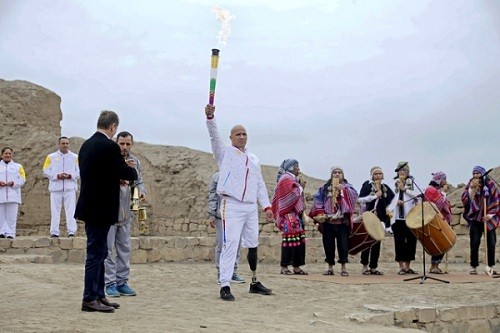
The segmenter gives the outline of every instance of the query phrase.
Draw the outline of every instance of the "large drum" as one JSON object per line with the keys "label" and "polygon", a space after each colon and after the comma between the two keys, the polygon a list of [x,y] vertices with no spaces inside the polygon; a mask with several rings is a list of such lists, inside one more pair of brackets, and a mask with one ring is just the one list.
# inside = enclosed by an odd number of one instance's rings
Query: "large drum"
{"label": "large drum", "polygon": [[[406,224],[424,247],[425,251],[430,255],[437,255],[446,253],[453,247],[456,241],[456,236],[453,230],[444,219],[435,205],[429,202],[420,203],[411,209],[406,217]],[[423,216],[423,223],[424,225],[422,229],[422,214]],[[423,215],[422,212],[422,204],[423,206]]]}
{"label": "large drum", "polygon": [[353,222],[353,229],[349,237],[349,255],[355,255],[360,252],[371,247],[372,246],[383,239],[385,235],[385,231],[383,227],[381,222],[375,214],[369,211],[362,213],[361,219],[358,219]]}

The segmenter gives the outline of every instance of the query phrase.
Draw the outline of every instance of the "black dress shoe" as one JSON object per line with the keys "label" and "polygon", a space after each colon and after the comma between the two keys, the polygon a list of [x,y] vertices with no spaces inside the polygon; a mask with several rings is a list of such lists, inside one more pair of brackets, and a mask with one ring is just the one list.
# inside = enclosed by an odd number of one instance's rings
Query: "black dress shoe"
{"label": "black dress shoe", "polygon": [[88,302],[82,301],[82,305],[81,309],[82,311],[91,312],[96,312],[94,311],[101,312],[111,313],[115,310],[112,306],[108,306],[103,304],[97,300],[93,300],[95,301]]}
{"label": "black dress shoe", "polygon": [[5,238],[5,235],[4,234],[0,234],[0,238]]}
{"label": "black dress shoe", "polygon": [[102,298],[98,301],[104,305],[114,307],[112,308],[117,309],[121,306],[118,303],[110,302],[109,301],[107,298]]}
{"label": "black dress shoe", "polygon": [[14,239],[14,237],[12,236],[8,236],[5,238],[10,239]]}

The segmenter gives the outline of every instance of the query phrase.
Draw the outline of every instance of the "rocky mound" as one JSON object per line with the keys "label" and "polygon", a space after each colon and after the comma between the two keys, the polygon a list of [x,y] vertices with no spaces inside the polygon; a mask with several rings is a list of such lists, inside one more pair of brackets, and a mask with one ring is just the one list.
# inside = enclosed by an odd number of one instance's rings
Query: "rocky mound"
{"label": "rocky mound", "polygon": [[[42,87],[25,81],[10,81],[0,80],[0,115],[6,122],[0,134],[1,147],[8,146],[14,149],[14,160],[24,166],[27,177],[27,184],[22,188],[23,197],[18,224],[18,235],[37,235],[48,234],[50,222],[50,206],[47,180],[42,176],[42,167],[45,156],[57,149],[57,140],[61,134],[60,123],[62,119],[61,98],[53,92]],[[212,232],[206,222],[207,214],[208,186],[211,175],[216,171],[216,164],[211,154],[182,147],[154,145],[137,142],[134,148],[134,154],[140,158],[143,166],[143,175],[149,195],[147,207],[149,217],[148,222],[152,235],[200,235]],[[277,167],[263,166],[263,172],[270,192],[274,187]],[[313,190],[318,188],[322,181],[305,176],[310,186],[306,192],[310,198]],[[70,149],[76,153],[85,139],[79,138],[70,138]]]}

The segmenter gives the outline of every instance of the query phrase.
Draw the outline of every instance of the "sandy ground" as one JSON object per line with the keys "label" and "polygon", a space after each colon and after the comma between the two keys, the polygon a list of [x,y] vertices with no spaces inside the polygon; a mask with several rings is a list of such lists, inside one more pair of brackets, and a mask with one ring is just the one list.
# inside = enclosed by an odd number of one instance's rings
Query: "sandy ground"
{"label": "sandy ground", "polygon": [[[219,299],[219,287],[215,282],[215,270],[211,263],[175,263],[132,265],[132,277],[130,284],[139,294],[134,297],[113,298],[122,306],[112,314],[82,312],[80,308],[83,284],[83,264],[1,264],[0,269],[0,326],[2,332],[213,332],[221,330],[228,332],[372,332],[405,332],[418,331],[393,327],[384,327],[350,321],[347,316],[356,313],[369,313],[366,305],[401,308],[412,306],[448,306],[492,303],[500,298],[499,279],[486,278],[481,271],[476,283],[435,283],[429,280],[422,284],[417,280],[413,282],[404,282],[396,276],[396,264],[384,263],[380,268],[386,272],[386,276],[361,276],[359,264],[349,264],[350,277],[332,276],[329,282],[318,281],[325,265],[318,263],[303,267],[311,273],[307,280],[278,274],[280,268],[273,265],[259,264],[259,279],[276,293],[272,296],[248,294],[250,272],[246,266],[241,264],[240,273],[247,278],[247,284],[231,286],[236,302],[226,302]],[[453,265],[449,267],[450,274],[438,276],[442,278],[468,273],[468,265]],[[381,283],[380,279],[387,279],[388,283]],[[345,283],[351,278],[354,284]]]}

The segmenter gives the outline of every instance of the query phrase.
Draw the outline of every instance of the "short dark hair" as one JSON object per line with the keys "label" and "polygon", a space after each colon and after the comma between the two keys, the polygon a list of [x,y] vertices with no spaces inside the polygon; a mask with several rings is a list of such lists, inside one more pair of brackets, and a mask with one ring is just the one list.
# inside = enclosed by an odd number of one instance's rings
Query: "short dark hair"
{"label": "short dark hair", "polygon": [[12,153],[13,151],[13,149],[9,147],[5,147],[1,150],[1,154],[3,154],[7,149],[11,150]]}
{"label": "short dark hair", "polygon": [[59,144],[62,139],[67,139],[67,140],[69,139],[65,136],[61,136],[58,140],[58,142]]}
{"label": "short dark hair", "polygon": [[119,124],[119,118],[117,114],[113,111],[109,110],[103,110],[101,112],[97,122],[97,128],[100,129],[109,129],[114,123],[117,127]]}
{"label": "short dark hair", "polygon": [[118,133],[116,137],[116,141],[118,142],[118,139],[121,137],[125,138],[126,137],[130,136],[133,143],[133,140],[134,142],[133,136],[130,132],[126,131],[121,131],[123,132]]}

